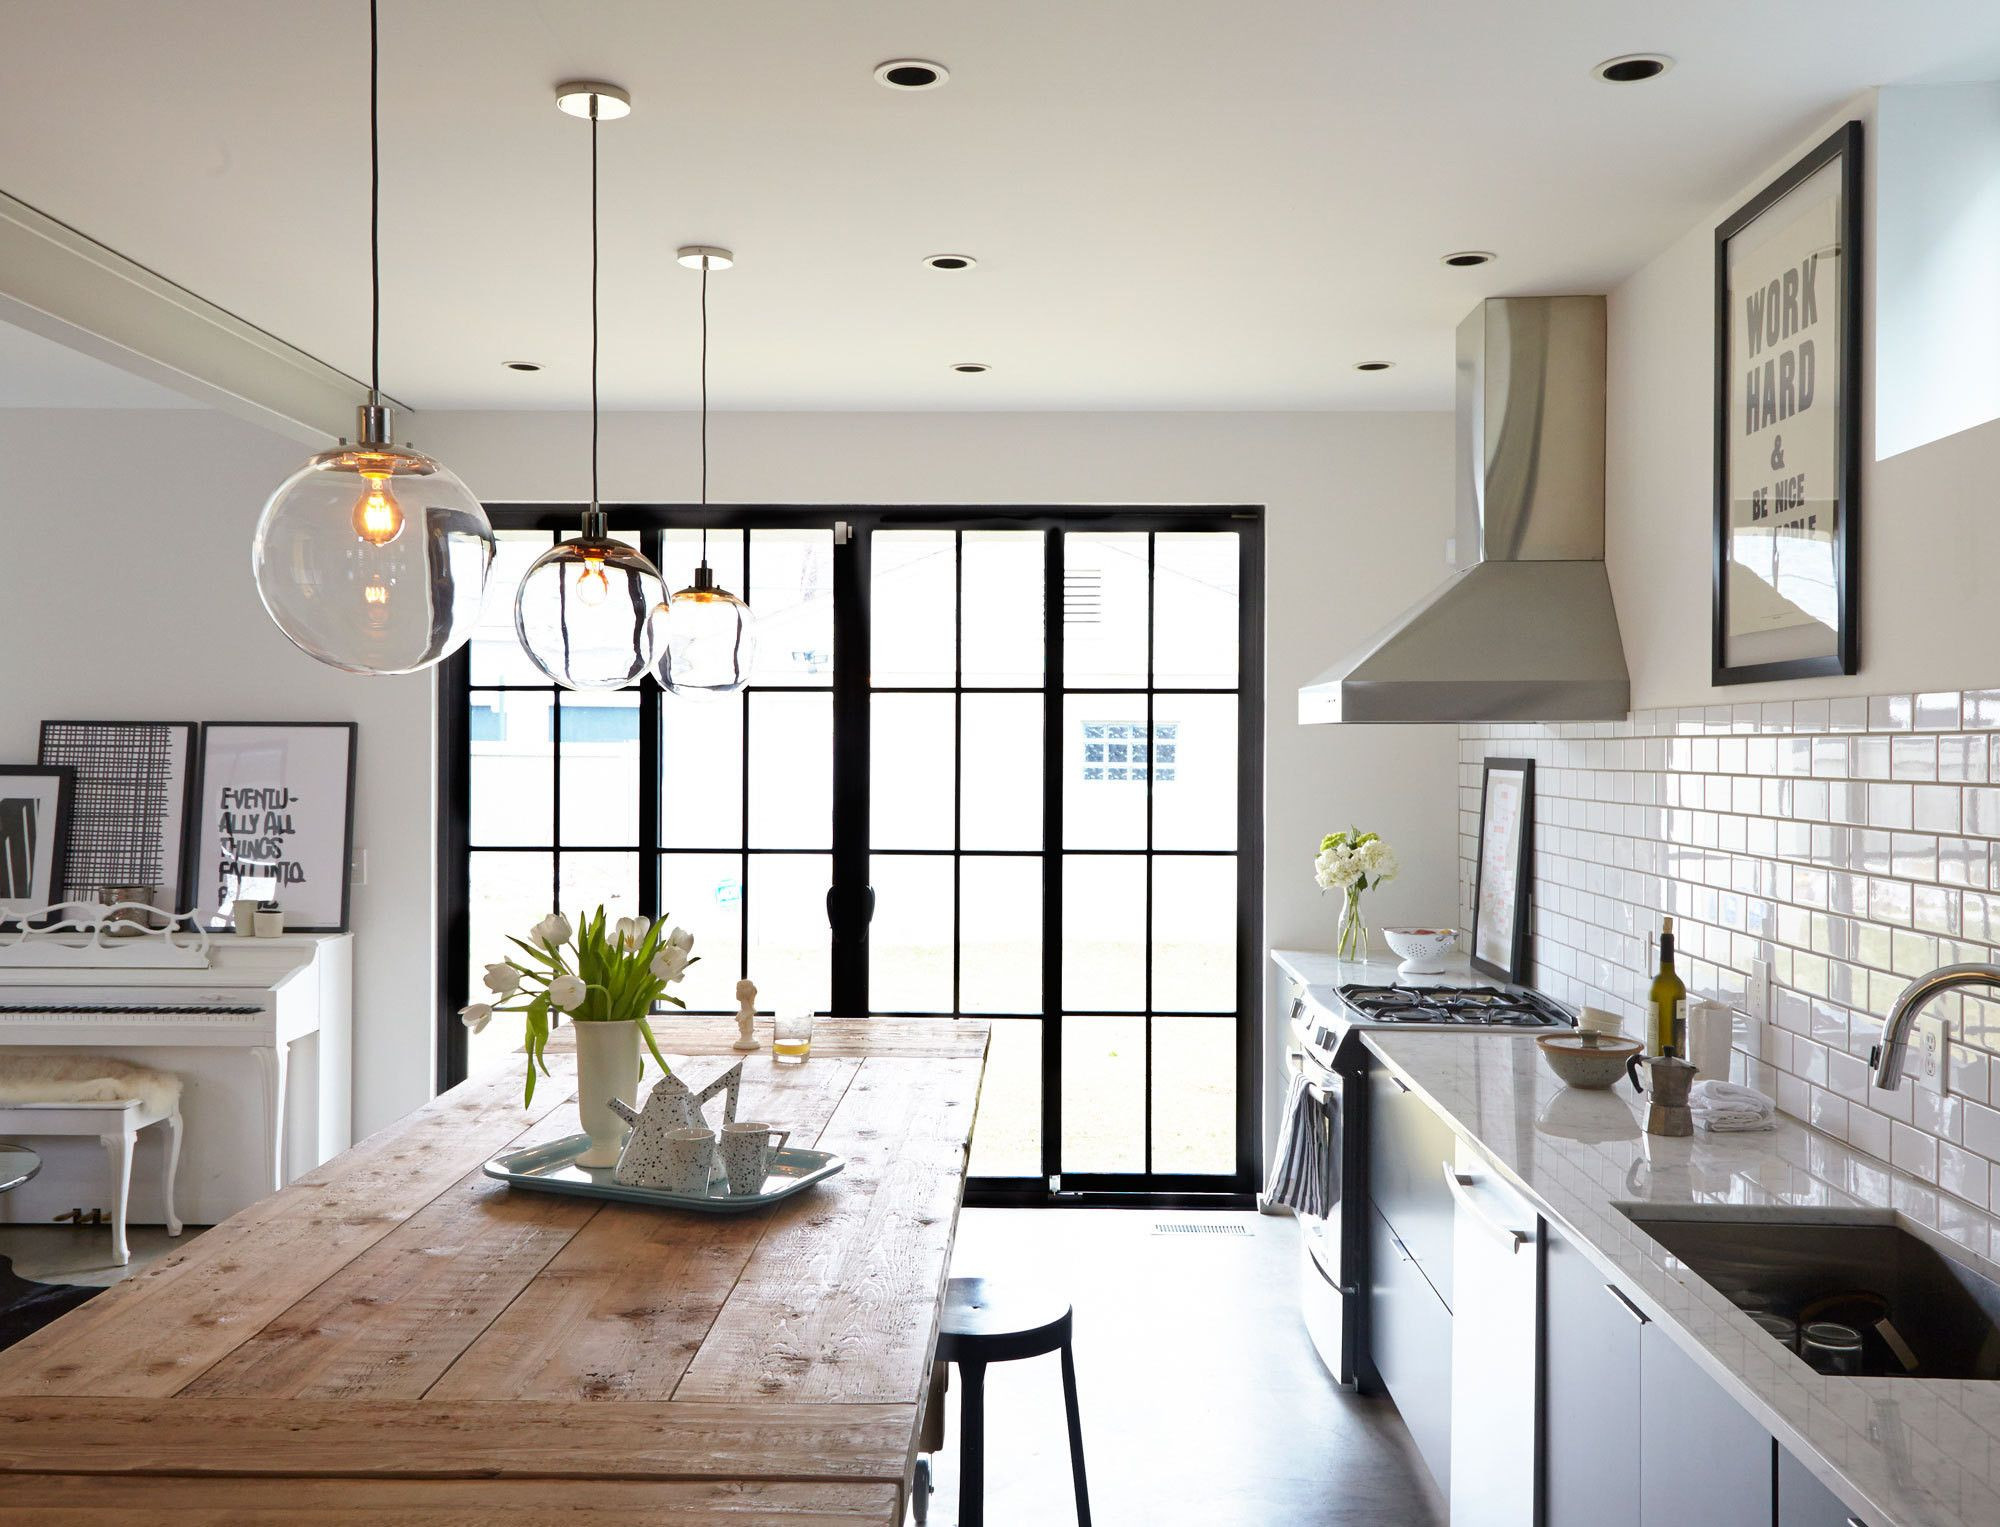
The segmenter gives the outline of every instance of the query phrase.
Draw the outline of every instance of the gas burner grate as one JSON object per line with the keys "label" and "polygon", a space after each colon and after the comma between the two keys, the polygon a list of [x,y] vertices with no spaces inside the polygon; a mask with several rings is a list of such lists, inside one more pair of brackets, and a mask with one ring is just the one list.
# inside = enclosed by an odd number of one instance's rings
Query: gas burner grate
{"label": "gas burner grate", "polygon": [[1350,985],[1339,988],[1340,997],[1363,1021],[1388,1024],[1406,1023],[1448,1027],[1568,1027],[1570,1019],[1554,1004],[1537,993],[1483,986],[1458,988]]}

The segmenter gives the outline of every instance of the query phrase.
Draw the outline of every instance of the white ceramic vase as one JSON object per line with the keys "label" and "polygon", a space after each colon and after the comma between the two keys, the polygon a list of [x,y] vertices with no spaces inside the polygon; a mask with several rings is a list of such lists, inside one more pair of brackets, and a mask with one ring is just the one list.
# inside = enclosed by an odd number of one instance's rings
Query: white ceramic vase
{"label": "white ceramic vase", "polygon": [[581,1021],[573,1024],[578,1062],[577,1107],[582,1128],[591,1138],[591,1146],[576,1160],[585,1167],[614,1167],[630,1127],[612,1109],[608,1100],[615,1098],[630,1106],[635,1103],[639,1077],[639,1034],[637,1022],[629,1020],[612,1021]]}

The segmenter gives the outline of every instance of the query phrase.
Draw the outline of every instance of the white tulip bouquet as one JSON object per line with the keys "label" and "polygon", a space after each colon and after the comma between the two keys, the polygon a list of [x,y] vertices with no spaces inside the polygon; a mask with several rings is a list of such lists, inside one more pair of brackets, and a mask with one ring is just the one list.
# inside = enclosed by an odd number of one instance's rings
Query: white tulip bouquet
{"label": "white tulip bouquet", "polygon": [[1323,890],[1340,890],[1345,895],[1336,954],[1342,959],[1365,958],[1370,940],[1360,901],[1362,893],[1395,877],[1400,867],[1394,850],[1376,834],[1354,828],[1323,837],[1315,863],[1316,881]]}
{"label": "white tulip bouquet", "polygon": [[575,928],[562,913],[552,913],[530,929],[529,939],[508,938],[526,956],[526,962],[512,958],[486,966],[483,981],[496,1000],[470,1003],[459,1017],[471,1032],[481,1033],[496,1012],[526,1013],[526,1102],[532,1102],[537,1073],[550,1074],[543,1054],[553,1025],[565,1014],[574,1022],[633,1021],[663,1074],[670,1072],[648,1023],[648,1016],[661,1001],[683,1008],[686,1003],[667,992],[699,958],[692,955],[693,935],[663,919],[652,921],[624,916],[607,925],[606,909],[601,905]]}

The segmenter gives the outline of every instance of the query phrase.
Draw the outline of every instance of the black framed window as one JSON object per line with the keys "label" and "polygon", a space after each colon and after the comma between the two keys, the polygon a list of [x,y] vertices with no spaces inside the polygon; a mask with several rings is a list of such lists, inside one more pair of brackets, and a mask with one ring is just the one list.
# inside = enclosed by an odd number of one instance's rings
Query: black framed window
{"label": "black framed window", "polygon": [[[703,960],[681,992],[695,1012],[732,1013],[738,976],[758,982],[761,1008],[991,1019],[996,1036],[973,1151],[974,1196],[984,1202],[1167,1193],[1239,1198],[1255,1188],[1261,853],[1261,515],[1257,510],[747,509],[711,514],[709,554],[722,584],[746,590],[759,617],[756,680],[742,695],[705,701],[663,695],[650,680],[611,695],[558,694],[511,644],[511,589],[525,565],[575,521],[571,506],[495,507],[502,545],[484,628],[441,672],[442,870],[440,1077],[456,1081],[472,1057],[453,1015],[502,941],[554,906],[665,912],[696,931]],[[685,509],[614,508],[613,530],[653,557],[673,588],[690,581],[701,526]],[[487,1032],[503,1049],[519,1043],[502,1022]]]}

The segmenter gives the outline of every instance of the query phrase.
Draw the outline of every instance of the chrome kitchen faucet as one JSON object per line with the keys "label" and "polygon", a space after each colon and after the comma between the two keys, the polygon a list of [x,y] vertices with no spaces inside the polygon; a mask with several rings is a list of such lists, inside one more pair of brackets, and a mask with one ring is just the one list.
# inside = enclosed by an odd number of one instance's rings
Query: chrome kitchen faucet
{"label": "chrome kitchen faucet", "polygon": [[1874,1086],[1892,1091],[1899,1085],[1903,1071],[1910,1031],[1920,1010],[1936,997],[1949,990],[1967,986],[2000,987],[2000,965],[1974,962],[1944,966],[1912,981],[1896,999],[1885,1022],[1881,1042],[1872,1049],[1870,1060],[1875,1072]]}

